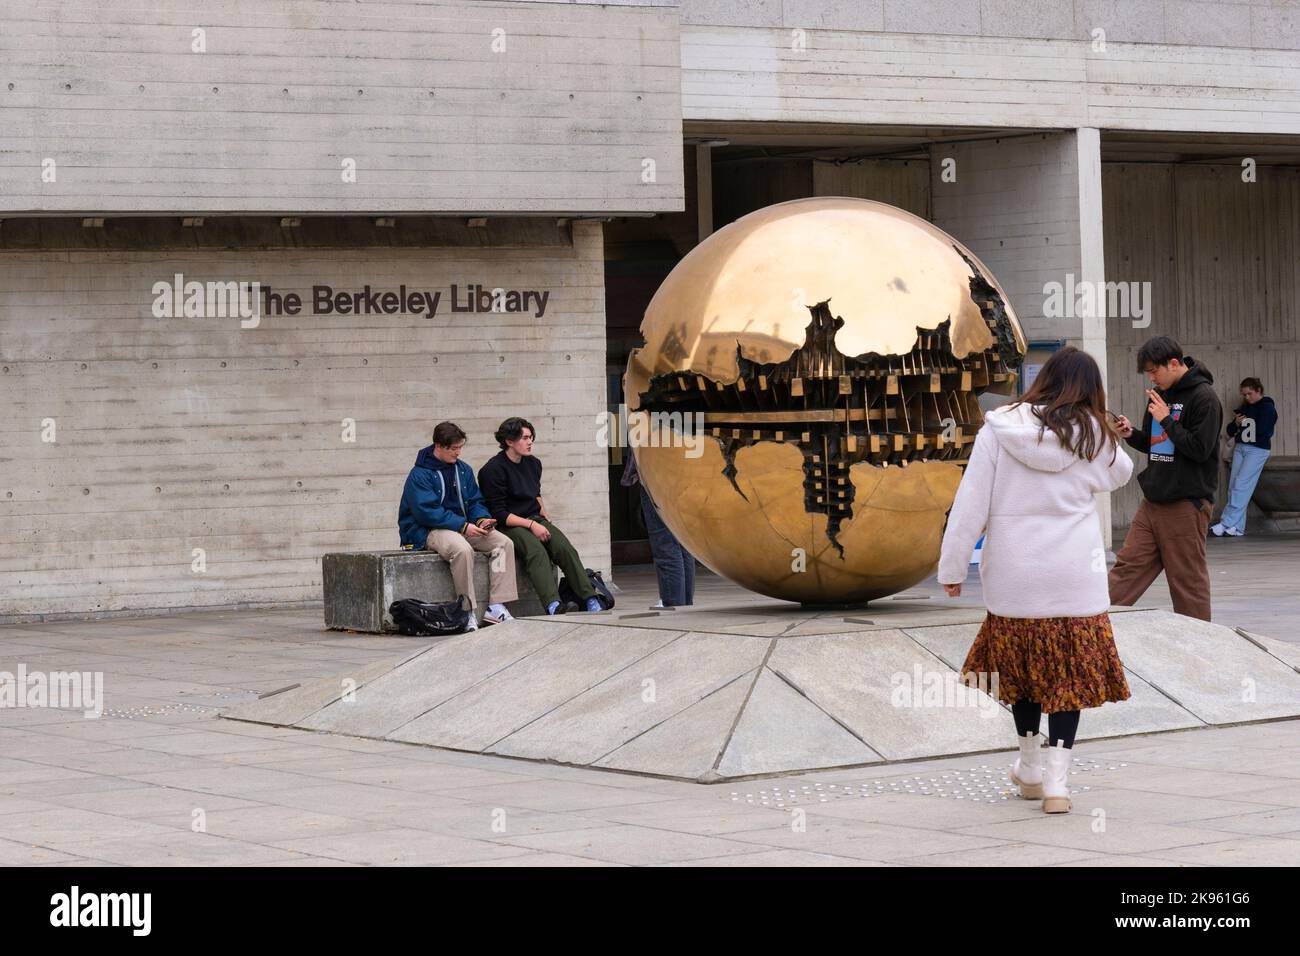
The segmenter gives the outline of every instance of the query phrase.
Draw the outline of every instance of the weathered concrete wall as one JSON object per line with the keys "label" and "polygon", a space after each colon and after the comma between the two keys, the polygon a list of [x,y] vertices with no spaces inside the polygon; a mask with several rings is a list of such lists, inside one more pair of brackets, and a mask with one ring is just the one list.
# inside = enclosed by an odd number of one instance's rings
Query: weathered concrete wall
{"label": "weathered concrete wall", "polygon": [[1300,10],[1287,0],[1039,0],[680,0],[682,23],[693,25],[729,25],[865,31],[891,33],[1058,39],[1091,39],[1093,29],[1104,29],[1109,40],[1137,43],[1300,49]]}
{"label": "weathered concrete wall", "polygon": [[133,5],[66,0],[57,3],[7,4],[0,10],[0,137],[0,213],[49,212],[309,213],[455,211],[570,212],[680,210],[683,202],[678,24],[674,6],[568,4],[470,0],[291,0],[179,0]]}
{"label": "weathered concrete wall", "polygon": [[[1259,377],[1278,406],[1279,420],[1273,442],[1273,455],[1300,455],[1300,168],[1259,165],[1254,183],[1244,182],[1238,165],[1107,164],[1104,168],[1106,271],[1112,281],[1151,283],[1150,324],[1140,328],[1128,319],[1107,320],[1112,403],[1134,420],[1144,412],[1146,379],[1136,373],[1136,350],[1152,335],[1170,335],[1211,371],[1227,417],[1240,403],[1238,385],[1244,377]],[[1129,524],[1140,500],[1135,485],[1115,495],[1116,524]],[[1227,467],[1221,471],[1219,503],[1226,501]]]}
{"label": "weathered concrete wall", "polygon": [[[1064,280],[1068,273],[1080,276],[1084,250],[1081,230],[1079,136],[1071,132],[1038,134],[932,147],[930,158],[932,203],[935,223],[968,245],[989,267],[1010,296],[1029,340],[1081,340],[1086,334],[1081,320],[1045,316],[1044,284]],[[945,180],[945,170],[951,170],[952,182]]]}
{"label": "weathered concrete wall", "polygon": [[[471,434],[464,458],[476,467],[497,451],[490,434],[503,418],[519,413],[535,422],[549,508],[593,569],[610,569],[605,450],[596,445],[595,415],[604,409],[605,332],[602,239],[599,223],[572,223],[572,242],[471,247],[153,251],[0,250],[0,447],[0,616],[320,600],[320,557],[324,552],[397,547],[396,508],[407,472],[439,419],[455,419]],[[152,285],[179,272],[188,280],[253,280],[308,299],[300,315],[263,315],[257,328],[242,328],[239,318],[156,318]],[[444,297],[438,315],[312,315],[310,293],[317,283],[336,289],[439,290]],[[550,291],[545,314],[451,313],[446,300],[450,284]],[[194,549],[203,549],[206,569],[196,570]],[[345,419],[355,423],[355,441],[347,441]]]}
{"label": "weathered concrete wall", "polygon": [[[890,124],[1294,133],[1300,122],[1300,6],[1265,0],[1211,3],[1138,0],[682,0],[682,109],[686,120],[752,120]],[[1104,48],[1093,38],[1096,28],[1105,31]]]}
{"label": "weathered concrete wall", "polygon": [[[932,147],[930,159],[933,221],[969,246],[998,279],[1012,301],[1029,342],[1073,344],[1095,356],[1105,377],[1108,365],[1103,314],[1074,314],[1074,308],[1051,309],[1047,290],[1052,282],[1073,289],[1076,283],[1101,283],[1105,281],[1102,213],[1100,139],[1096,129],[1081,129],[1063,133],[1049,133]],[[1097,496],[1104,537],[1109,547],[1111,530],[1108,495]]]}

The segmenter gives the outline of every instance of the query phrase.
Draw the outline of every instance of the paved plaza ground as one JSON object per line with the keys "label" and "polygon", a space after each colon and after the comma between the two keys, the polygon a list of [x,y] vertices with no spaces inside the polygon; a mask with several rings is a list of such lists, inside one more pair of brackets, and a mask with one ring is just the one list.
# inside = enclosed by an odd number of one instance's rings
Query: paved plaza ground
{"label": "paved plaza ground", "polygon": [[[339,674],[420,647],[422,639],[341,634],[322,629],[320,608],[35,623],[0,627],[0,669],[103,671],[106,709],[98,721],[53,709],[0,709],[0,865],[477,865],[1184,866],[1300,864],[1300,720],[1080,742],[1076,747],[1073,814],[1050,817],[1011,793],[1006,774],[1014,741],[1002,752],[708,786],[234,722],[216,717],[221,710],[292,683]],[[1300,644],[1300,535],[1210,540],[1215,621]],[[637,568],[619,573],[619,609],[643,609],[655,599],[653,573]],[[733,607],[748,593],[707,573],[700,578],[699,603]],[[1170,607],[1162,578],[1142,606]],[[910,591],[948,602],[933,580]],[[975,576],[960,602],[979,606]]]}

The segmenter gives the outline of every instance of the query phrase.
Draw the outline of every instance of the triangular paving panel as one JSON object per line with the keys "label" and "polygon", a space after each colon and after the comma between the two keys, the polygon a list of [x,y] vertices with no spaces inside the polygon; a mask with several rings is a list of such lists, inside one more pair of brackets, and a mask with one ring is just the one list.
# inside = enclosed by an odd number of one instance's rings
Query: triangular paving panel
{"label": "triangular paving panel", "polygon": [[448,639],[358,691],[352,700],[339,700],[299,723],[301,727],[358,736],[383,738],[430,709],[563,636],[575,625],[528,620],[513,628],[495,625],[500,631],[489,638],[473,632]]}
{"label": "triangular paving panel", "polygon": [[[772,605],[737,613],[724,610],[594,615],[524,619],[413,647],[407,653],[240,706],[223,716],[241,720],[577,765],[704,781],[1010,749],[1016,737],[1007,707],[959,683],[956,676],[983,616],[973,609],[920,607],[913,600],[838,616]],[[1081,736],[1110,736],[1300,716],[1300,654],[1293,646],[1159,610],[1116,609],[1110,615],[1133,697],[1085,712]]]}
{"label": "triangular paving panel", "polygon": [[883,758],[773,672],[763,668],[730,739],[717,771],[720,777],[736,777],[882,762]]}
{"label": "triangular paving panel", "polygon": [[484,751],[634,664],[683,635],[675,631],[588,626],[576,627],[549,644],[503,668],[464,691],[431,708],[389,735],[391,739],[454,749]]}
{"label": "triangular paving panel", "polygon": [[351,671],[344,671],[335,676],[316,679],[295,688],[244,704],[222,715],[230,719],[284,726],[299,725],[314,713],[339,700],[349,691],[361,688],[415,657],[428,651],[428,647],[423,647],[414,653],[369,664]]}
{"label": "triangular paving panel", "polygon": [[[1009,712],[990,698],[959,685],[955,671],[897,629],[816,637],[810,636],[782,639],[767,665],[888,761],[998,749],[1016,737]],[[925,692],[942,686],[943,691],[952,688],[951,696],[938,693],[939,700],[927,700]]]}
{"label": "triangular paving panel", "polygon": [[491,747],[493,753],[587,765],[597,760],[761,664],[772,641],[748,637],[688,633],[653,654],[644,658]]}
{"label": "triangular paving panel", "polygon": [[1256,645],[1287,665],[1300,672],[1300,644],[1291,643],[1252,633],[1239,628],[1237,632]]}
{"label": "triangular paving panel", "polygon": [[710,775],[719,753],[754,682],[754,671],[741,675],[731,682],[628,742],[596,762],[594,766],[700,780]]}
{"label": "triangular paving panel", "polygon": [[1117,648],[1126,665],[1174,701],[1208,724],[1223,724],[1281,718],[1300,714],[1300,673],[1229,628],[1159,609],[1111,615]]}

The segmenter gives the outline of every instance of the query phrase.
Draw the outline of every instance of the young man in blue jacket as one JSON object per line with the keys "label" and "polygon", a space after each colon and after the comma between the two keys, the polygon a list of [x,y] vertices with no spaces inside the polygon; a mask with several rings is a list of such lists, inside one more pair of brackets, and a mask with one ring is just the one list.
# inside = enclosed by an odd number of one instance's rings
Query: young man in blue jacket
{"label": "young man in blue jacket", "polygon": [[[489,515],[471,466],[459,459],[468,436],[452,422],[441,422],[433,431],[433,444],[421,450],[407,478],[400,503],[398,521],[402,545],[435,551],[448,561],[457,593],[466,596],[473,608],[478,608],[473,581],[473,556],[475,551],[490,553],[488,607],[482,619],[491,625],[513,619],[504,604],[518,598],[513,541],[495,528],[496,521]],[[470,615],[470,630],[477,628],[476,611]]]}

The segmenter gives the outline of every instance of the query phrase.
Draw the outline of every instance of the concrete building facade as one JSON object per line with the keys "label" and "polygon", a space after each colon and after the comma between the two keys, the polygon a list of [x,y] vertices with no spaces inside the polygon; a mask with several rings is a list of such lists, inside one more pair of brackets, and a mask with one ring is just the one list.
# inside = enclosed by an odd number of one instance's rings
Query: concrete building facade
{"label": "concrete building facade", "polygon": [[[1211,370],[1230,409],[1241,377],[1258,375],[1281,409],[1274,459],[1300,456],[1295,397],[1300,351],[1300,3],[1149,0],[604,0],[170,2],[127,10],[71,0],[53,6],[0,4],[0,395],[10,412],[0,426],[0,620],[186,607],[296,603],[319,599],[321,553],[396,546],[396,502],[407,470],[437,421],[450,417],[472,434],[466,457],[476,466],[496,451],[490,432],[512,413],[534,421],[552,510],[593,569],[638,554],[636,509],[616,484],[620,456],[597,441],[599,415],[619,403],[618,377],[646,302],[672,266],[705,235],[754,208],[800,196],[845,195],[884,200],[928,218],[971,247],[1007,287],[1031,343],[1031,365],[1065,342],[1087,348],[1107,370],[1112,408],[1140,416],[1142,383],[1132,357],[1147,336],[1170,333]],[[1133,298],[1062,312],[1050,288],[1122,282]],[[1113,495],[1106,529],[1125,527],[1138,504],[1134,486]],[[221,308],[225,291],[250,289],[256,317]]]}

